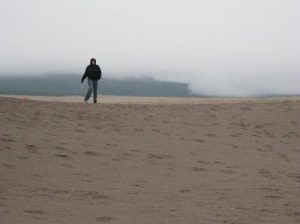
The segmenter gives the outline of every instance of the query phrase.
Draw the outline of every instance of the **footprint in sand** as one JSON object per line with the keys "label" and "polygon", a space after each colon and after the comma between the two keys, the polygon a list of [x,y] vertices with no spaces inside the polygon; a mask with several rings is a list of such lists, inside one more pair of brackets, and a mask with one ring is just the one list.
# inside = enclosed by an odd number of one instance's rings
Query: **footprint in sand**
{"label": "footprint in sand", "polygon": [[277,153],[278,156],[285,161],[288,162],[290,161],[287,155],[286,155],[282,153]]}
{"label": "footprint in sand", "polygon": [[192,192],[188,189],[184,189],[180,190],[180,193],[187,193]]}
{"label": "footprint in sand", "polygon": [[7,143],[14,142],[15,142],[15,140],[6,138],[1,138],[0,140]]}
{"label": "footprint in sand", "polygon": [[143,187],[139,184],[132,184],[129,186],[138,187]]}
{"label": "footprint in sand", "polygon": [[128,151],[135,152],[141,152],[141,150],[131,149]]}
{"label": "footprint in sand", "polygon": [[[11,148],[12,147],[6,146],[5,145],[4,149],[10,150]],[[0,147],[0,152],[2,150]]]}
{"label": "footprint in sand", "polygon": [[62,151],[66,151],[67,149],[63,147],[59,146],[55,147],[56,149]]}
{"label": "footprint in sand", "polygon": [[96,191],[80,191],[80,197],[83,199],[88,199],[101,200],[99,199],[106,200],[111,198],[107,196]]}
{"label": "footprint in sand", "polygon": [[299,183],[300,183],[300,173],[291,173],[287,176],[290,178]]}
{"label": "footprint in sand", "polygon": [[91,151],[85,151],[84,154],[88,156],[97,156],[98,154],[98,153]]}
{"label": "footprint in sand", "polygon": [[265,135],[270,138],[274,139],[275,137],[275,135],[274,134],[267,131],[265,131]]}
{"label": "footprint in sand", "polygon": [[207,141],[204,139],[194,139],[194,141],[201,143],[205,143]]}
{"label": "footprint in sand", "polygon": [[282,197],[278,195],[266,195],[263,197],[270,199],[281,199]]}
{"label": "footprint in sand", "polygon": [[215,164],[226,164],[224,162],[220,161],[214,161]]}
{"label": "footprint in sand", "polygon": [[57,157],[63,158],[70,159],[70,156],[66,154],[55,154],[56,158]]}
{"label": "footprint in sand", "polygon": [[112,220],[112,217],[104,216],[100,217],[96,217],[95,220],[98,222],[108,222]]}
{"label": "footprint in sand", "polygon": [[258,129],[261,129],[265,126],[261,125],[255,125],[254,127]]}
{"label": "footprint in sand", "polygon": [[272,174],[269,170],[265,169],[260,169],[259,172],[259,174],[266,178],[275,179],[279,178],[279,177]]}
{"label": "footprint in sand", "polygon": [[6,168],[11,169],[16,168],[16,166],[11,164],[3,163],[2,162],[2,166]]}
{"label": "footprint in sand", "polygon": [[221,170],[222,173],[227,174],[229,175],[234,173],[235,172],[229,169],[226,170]]}
{"label": "footprint in sand", "polygon": [[193,152],[189,152],[190,155],[199,155],[197,153]]}
{"label": "footprint in sand", "polygon": [[238,133],[231,134],[231,137],[239,137],[243,134],[239,133]]}
{"label": "footprint in sand", "polygon": [[72,168],[74,167],[70,164],[62,163],[61,166],[63,167]]}
{"label": "footprint in sand", "polygon": [[100,130],[104,128],[99,126],[94,126],[94,129]]}
{"label": "footprint in sand", "polygon": [[200,167],[192,167],[191,169],[196,172],[198,172],[209,171],[207,169]]}
{"label": "footprint in sand", "polygon": [[32,144],[25,144],[25,149],[27,149],[30,153],[35,154],[40,154],[38,155],[42,154],[37,151],[38,147],[36,145]]}
{"label": "footprint in sand", "polygon": [[290,124],[294,126],[297,126],[298,124],[299,123],[295,121],[291,121]]}
{"label": "footprint in sand", "polygon": [[113,144],[108,143],[104,145],[107,147],[117,147],[119,145],[115,143]]}
{"label": "footprint in sand", "polygon": [[197,160],[198,163],[205,164],[210,164],[210,162],[203,161],[201,160]]}
{"label": "footprint in sand", "polygon": [[167,159],[172,157],[170,155],[158,154],[148,154],[148,158],[151,159]]}
{"label": "footprint in sand", "polygon": [[38,210],[25,210],[22,212],[29,214],[37,215],[41,215],[45,214],[45,212],[41,210],[37,209]]}

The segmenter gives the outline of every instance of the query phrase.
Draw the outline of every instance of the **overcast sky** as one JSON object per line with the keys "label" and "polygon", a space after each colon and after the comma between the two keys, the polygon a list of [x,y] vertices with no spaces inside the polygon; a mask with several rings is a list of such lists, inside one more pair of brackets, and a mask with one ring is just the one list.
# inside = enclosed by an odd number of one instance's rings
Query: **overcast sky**
{"label": "overcast sky", "polygon": [[300,0],[150,0],[11,0],[0,0],[0,75],[23,74],[42,74],[56,72],[82,74],[91,57],[95,57],[105,77],[142,76],[149,76],[161,80],[189,82],[193,92],[229,96],[253,96],[263,94],[300,94]]}

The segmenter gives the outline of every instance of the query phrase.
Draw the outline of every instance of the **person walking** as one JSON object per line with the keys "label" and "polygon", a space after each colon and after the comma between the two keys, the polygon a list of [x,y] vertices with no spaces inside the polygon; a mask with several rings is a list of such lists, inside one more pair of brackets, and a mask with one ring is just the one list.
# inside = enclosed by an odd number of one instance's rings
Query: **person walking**
{"label": "person walking", "polygon": [[84,101],[87,103],[93,91],[93,103],[97,103],[97,96],[98,84],[98,80],[100,80],[102,75],[101,69],[100,69],[99,65],[96,64],[96,60],[97,59],[93,58],[91,60],[90,58],[90,63],[87,67],[84,74],[81,79],[81,83],[83,83],[86,77],[87,79],[88,77],[88,89],[84,98]]}

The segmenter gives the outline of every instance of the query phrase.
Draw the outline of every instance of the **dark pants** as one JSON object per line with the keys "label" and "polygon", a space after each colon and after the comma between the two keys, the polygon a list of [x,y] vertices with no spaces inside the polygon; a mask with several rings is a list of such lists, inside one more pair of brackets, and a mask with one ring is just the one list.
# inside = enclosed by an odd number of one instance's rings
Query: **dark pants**
{"label": "dark pants", "polygon": [[94,102],[97,102],[97,94],[98,84],[98,80],[94,80],[88,79],[88,90],[84,98],[84,101],[88,101],[93,91],[93,94]]}

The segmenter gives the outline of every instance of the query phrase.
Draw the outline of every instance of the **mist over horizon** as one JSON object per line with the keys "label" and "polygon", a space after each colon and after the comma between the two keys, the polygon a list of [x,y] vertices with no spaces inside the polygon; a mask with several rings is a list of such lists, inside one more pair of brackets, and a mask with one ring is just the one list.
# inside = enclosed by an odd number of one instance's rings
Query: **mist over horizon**
{"label": "mist over horizon", "polygon": [[85,1],[51,0],[36,1],[32,0],[22,1],[0,1],[0,77],[8,76],[15,77],[39,76],[58,74],[82,75],[90,59],[95,57],[103,72],[103,77],[115,79],[150,79],[169,82],[186,83],[193,94],[226,97],[254,97],[274,95],[300,95],[300,32],[298,28],[300,24],[300,2],[295,0],[255,0],[246,2],[237,0],[226,1],[220,0],[205,1],[181,0],[168,1],[164,0],[143,1],[129,0],[125,2],[120,0],[104,1],[89,0]]}
{"label": "mist over horizon", "polygon": [[[202,92],[195,92],[192,90],[193,86],[188,83],[157,80],[150,76],[132,76],[128,75],[119,77],[115,76],[102,78],[99,83],[99,95],[106,95],[128,96],[159,97],[205,97],[203,98],[212,97],[269,97],[292,96],[299,96],[300,94],[288,93],[276,93],[265,91],[258,92],[258,91],[246,95],[238,94],[237,95],[226,93],[228,94],[219,94],[215,92],[208,91],[204,88]],[[16,74],[12,75],[0,76],[0,94],[27,95],[61,96],[85,95],[87,83],[81,84],[80,81],[81,74],[71,74],[47,73],[49,74],[33,75],[28,74],[18,75]],[[240,86],[246,88],[244,84]]]}

